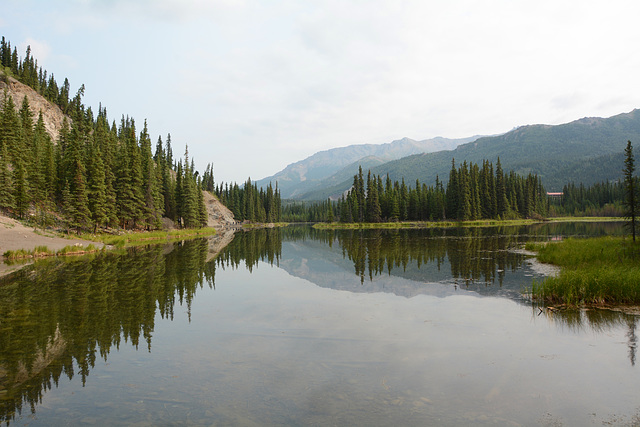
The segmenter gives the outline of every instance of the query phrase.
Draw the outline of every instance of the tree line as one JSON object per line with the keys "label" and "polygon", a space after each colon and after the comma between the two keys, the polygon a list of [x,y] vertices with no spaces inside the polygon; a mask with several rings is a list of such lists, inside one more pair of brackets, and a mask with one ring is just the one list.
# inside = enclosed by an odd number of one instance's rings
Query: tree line
{"label": "tree line", "polygon": [[564,185],[561,197],[555,197],[550,200],[549,215],[553,217],[558,216],[609,216],[607,217],[623,216],[624,210],[623,203],[625,195],[625,187],[623,183],[619,181],[605,181],[591,185],[588,185],[571,183]]}
{"label": "tree line", "polygon": [[384,178],[369,171],[365,180],[362,169],[355,175],[351,189],[336,202],[328,201],[310,205],[299,203],[292,203],[285,210],[284,220],[292,218],[305,220],[338,221],[348,223],[370,222],[462,220],[531,218],[547,216],[549,207],[548,199],[540,178],[536,175],[521,176],[512,171],[508,173],[503,172],[499,158],[495,168],[491,162],[484,161],[481,167],[473,163],[464,162],[457,167],[453,158],[447,186],[437,177],[434,185],[429,186],[416,180],[415,186],[407,185],[404,180],[392,182],[388,175]]}
{"label": "tree line", "polygon": [[266,223],[273,223],[280,222],[282,217],[281,212],[281,195],[276,183],[275,189],[270,183],[265,190],[262,188],[258,189],[257,184],[251,182],[250,177],[241,188],[237,183],[221,183],[217,186],[214,186],[214,193],[223,204],[233,213],[235,220],[240,221],[246,221]]}
{"label": "tree line", "polygon": [[[53,141],[45,128],[42,112],[35,119],[26,96],[18,108],[6,89],[0,101],[0,210],[24,218],[29,217],[44,226],[53,225],[61,220],[67,228],[79,231],[110,227],[146,229],[159,229],[164,216],[176,222],[179,227],[200,227],[206,225],[208,217],[202,190],[204,185],[213,186],[213,168],[209,164],[203,180],[195,169],[193,159],[189,164],[188,147],[183,159],[174,159],[170,134],[164,143],[159,136],[154,153],[146,122],[138,135],[134,119],[123,116],[118,127],[114,120],[110,126],[105,107],[100,106],[95,117],[91,107],[86,108],[81,101],[85,90],[83,85],[73,100],[64,99],[67,89],[57,93],[57,104],[63,103],[70,119],[65,116],[57,140]],[[9,72],[38,91],[46,90],[42,85],[47,72],[38,71],[29,49],[24,60],[18,60],[15,51],[9,55],[11,45],[3,40],[0,46],[0,60],[5,68],[9,57]],[[49,81],[55,82],[51,74]]]}
{"label": "tree line", "polygon": [[0,63],[5,71],[9,73],[20,82],[30,87],[50,102],[60,107],[63,113],[67,114],[73,119],[77,119],[81,111],[82,104],[81,100],[85,90],[84,85],[81,85],[74,97],[70,98],[71,94],[70,83],[66,77],[62,85],[58,85],[53,73],[49,74],[46,70],[39,66],[37,60],[32,55],[30,46],[27,46],[26,52],[24,58],[19,57],[16,47],[11,48],[11,43],[3,36],[0,42]]}

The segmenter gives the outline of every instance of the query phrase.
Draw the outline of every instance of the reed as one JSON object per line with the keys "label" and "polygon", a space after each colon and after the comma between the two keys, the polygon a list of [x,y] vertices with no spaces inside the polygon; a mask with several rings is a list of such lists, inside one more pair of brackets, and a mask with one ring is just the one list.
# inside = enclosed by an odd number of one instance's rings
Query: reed
{"label": "reed", "polygon": [[640,304],[640,245],[634,244],[628,239],[617,237],[604,237],[588,239],[570,239],[560,242],[543,245],[532,245],[531,248],[536,250],[539,261],[557,265],[562,268],[559,276],[546,278],[542,283],[533,283],[531,291],[532,297],[537,300],[552,304],[581,305],[595,305]]}

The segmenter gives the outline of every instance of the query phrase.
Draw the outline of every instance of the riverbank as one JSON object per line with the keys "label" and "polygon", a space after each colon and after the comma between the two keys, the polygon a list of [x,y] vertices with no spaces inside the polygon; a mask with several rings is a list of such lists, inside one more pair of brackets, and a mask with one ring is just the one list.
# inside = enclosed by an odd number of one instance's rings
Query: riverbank
{"label": "riverbank", "polygon": [[634,244],[629,238],[608,236],[588,239],[571,239],[545,244],[528,244],[525,249],[535,251],[539,261],[559,266],[561,270],[557,276],[547,278],[541,283],[533,283],[531,290],[532,300],[547,304],[573,306],[591,306],[598,307],[616,305],[640,305],[640,244]]}
{"label": "riverbank", "polygon": [[12,218],[0,215],[0,277],[11,273],[22,268],[37,258],[64,255],[80,255],[103,250],[109,247],[120,247],[156,243],[163,243],[169,241],[216,235],[216,230],[212,227],[197,229],[177,229],[166,231],[140,232],[129,232],[116,235],[108,234],[99,234],[65,235],[49,230],[38,229],[27,226]]}
{"label": "riverbank", "polygon": [[478,227],[508,225],[528,225],[543,222],[542,220],[477,220],[475,221],[413,221],[397,222],[375,223],[342,223],[338,222],[328,223],[317,223],[312,226],[318,229],[393,229],[416,228],[435,228],[468,227]]}
{"label": "riverbank", "polygon": [[[50,231],[28,227],[16,220],[5,216],[0,216],[0,261],[5,261],[3,255],[9,251],[16,252],[21,251],[33,253],[45,247],[50,251],[55,253],[62,250],[67,247],[86,248],[93,244],[95,249],[101,249],[105,244],[98,242],[82,238],[78,238],[74,236],[64,237]],[[15,265],[17,264],[9,265],[3,262],[0,262],[0,276],[8,274],[23,267],[25,264]]]}
{"label": "riverbank", "polygon": [[619,222],[624,220],[622,218],[612,217],[558,217],[554,218],[528,219],[503,220],[493,219],[462,221],[407,221],[372,223],[343,223],[339,222],[325,223],[317,223],[313,225],[314,228],[323,229],[391,229],[414,228],[439,228],[462,227],[512,226],[528,225],[540,223],[559,222]]}

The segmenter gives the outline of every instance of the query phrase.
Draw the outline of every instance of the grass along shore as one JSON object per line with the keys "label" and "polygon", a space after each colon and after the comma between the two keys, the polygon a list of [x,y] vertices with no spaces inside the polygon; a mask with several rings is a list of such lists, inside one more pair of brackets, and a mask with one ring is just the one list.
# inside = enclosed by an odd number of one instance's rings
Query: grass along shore
{"label": "grass along shore", "polygon": [[572,306],[640,305],[640,244],[634,244],[631,239],[620,237],[600,237],[598,238],[578,239],[572,238],[559,242],[543,244],[528,243],[525,248],[538,253],[537,257],[540,262],[553,264],[561,267],[560,275],[554,277],[549,277],[540,283],[534,282],[531,289],[532,300],[545,303]]}
{"label": "grass along shore", "polygon": [[127,233],[115,235],[109,234],[82,234],[78,237],[89,240],[120,248],[125,246],[142,245],[152,243],[193,238],[215,235],[217,231],[211,227],[188,229],[178,229],[167,231],[147,231]]}
{"label": "grass along shore", "polygon": [[526,219],[520,219],[518,220],[484,220],[462,221],[411,221],[395,222],[373,223],[343,223],[339,222],[327,223],[317,223],[312,226],[318,229],[391,229],[414,228],[465,227],[478,227],[508,225],[526,225],[544,222],[540,220]]}
{"label": "grass along shore", "polygon": [[543,223],[572,222],[619,222],[624,220],[618,217],[552,217],[554,218],[534,219],[507,219],[503,220],[495,219],[474,220],[466,221],[407,221],[372,223],[345,223],[339,222],[325,223],[315,223],[312,227],[320,229],[386,229],[419,228],[454,227],[475,227],[498,226],[516,226]]}
{"label": "grass along shore", "polygon": [[[2,256],[5,260],[12,261],[26,259],[56,256],[83,255],[105,250],[107,246],[118,248],[129,246],[152,244],[157,243],[215,235],[216,233],[214,228],[208,227],[197,229],[179,229],[167,231],[148,231],[127,233],[116,235],[104,233],[92,234],[82,234],[75,237],[103,244],[104,245],[100,248],[92,244],[86,246],[78,245],[69,245],[57,251],[49,249],[47,246],[38,246],[32,250],[28,250],[22,249],[5,251]],[[64,234],[59,237],[69,237]]]}
{"label": "grass along shore", "polygon": [[69,245],[59,250],[54,251],[45,246],[38,246],[32,250],[26,250],[22,249],[16,250],[9,250],[3,253],[2,255],[4,259],[11,261],[34,258],[40,258],[54,256],[82,255],[97,252],[102,250],[106,247],[98,248],[92,244],[86,246],[88,247],[73,245]]}

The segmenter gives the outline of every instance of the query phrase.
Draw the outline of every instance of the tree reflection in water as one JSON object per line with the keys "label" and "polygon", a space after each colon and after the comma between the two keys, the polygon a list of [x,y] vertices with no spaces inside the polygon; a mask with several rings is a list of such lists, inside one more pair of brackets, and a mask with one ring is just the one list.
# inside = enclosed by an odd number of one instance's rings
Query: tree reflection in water
{"label": "tree reflection in water", "polygon": [[[174,319],[176,305],[185,306],[190,320],[192,302],[198,289],[205,287],[214,288],[216,268],[245,268],[250,271],[261,261],[278,266],[282,257],[282,242],[312,240],[330,249],[338,245],[345,259],[353,263],[355,273],[362,282],[375,276],[435,263],[439,269],[448,260],[452,276],[462,284],[480,282],[501,284],[506,270],[520,268],[524,255],[515,256],[506,250],[533,238],[544,239],[566,235],[567,231],[533,227],[409,230],[318,230],[308,227],[288,227],[283,229],[267,229],[238,232],[230,243],[219,252],[212,253],[211,242],[204,238],[160,246],[128,249],[120,252],[108,252],[77,258],[54,258],[40,261],[0,280],[0,421],[11,422],[27,405],[33,413],[47,390],[58,384],[61,377],[80,376],[83,386],[98,358],[106,361],[112,348],[127,344],[150,351],[155,318]],[[622,324],[628,325],[630,363],[635,364],[636,341],[636,317],[616,312],[587,311],[573,312],[567,311],[560,314],[547,314],[568,327],[590,327],[598,331]],[[568,233],[580,235],[581,229],[573,229]]]}

